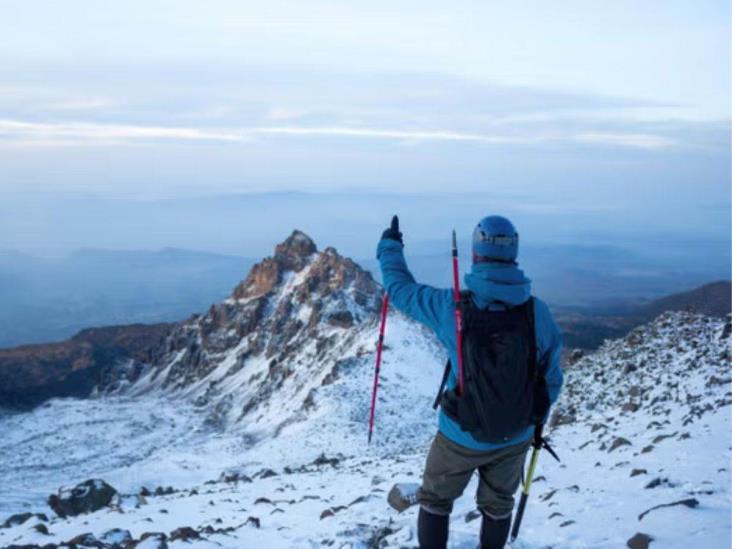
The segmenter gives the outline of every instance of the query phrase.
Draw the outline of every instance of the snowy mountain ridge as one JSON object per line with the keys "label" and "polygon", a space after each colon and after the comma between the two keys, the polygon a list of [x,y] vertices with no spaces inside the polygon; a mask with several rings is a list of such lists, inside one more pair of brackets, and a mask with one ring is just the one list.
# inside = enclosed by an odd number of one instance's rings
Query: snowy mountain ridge
{"label": "snowy mountain ridge", "polygon": [[104,392],[133,396],[156,392],[167,397],[191,400],[195,407],[206,412],[208,425],[222,428],[249,429],[252,439],[261,439],[278,432],[289,423],[299,420],[312,405],[314,392],[320,387],[331,383],[338,372],[368,351],[360,337],[365,330],[372,331],[378,309],[380,290],[369,273],[331,248],[318,252],[312,240],[300,231],[296,231],[276,248],[274,255],[256,264],[228,299],[211,307],[208,312],[178,325],[163,343],[152,363],[130,362],[112,372],[101,388]]}
{"label": "snowy mountain ridge", "polygon": [[[79,537],[77,547],[349,547],[416,546],[414,509],[399,515],[386,506],[385,495],[393,481],[417,481],[437,422],[431,409],[445,354],[426,330],[398,314],[389,314],[374,439],[368,447],[366,437],[380,289],[366,272],[331,249],[318,253],[309,239],[296,233],[255,268],[226,301],[176,327],[148,362],[129,361],[109,375],[95,400],[53,400],[32,412],[0,418],[0,476],[5,479],[0,502],[1,513],[49,512],[42,500],[62,485],[69,486],[89,478],[103,478],[120,492],[111,505],[93,513],[69,518],[31,516],[0,530],[0,545],[55,546]],[[730,322],[687,313],[669,313],[586,356],[573,355],[549,431],[561,464],[543,455],[517,547],[621,547],[638,532],[652,537],[651,547],[729,547],[730,538],[730,415],[731,405]],[[475,547],[479,525],[472,501],[475,478],[457,505],[451,521],[451,547]]]}

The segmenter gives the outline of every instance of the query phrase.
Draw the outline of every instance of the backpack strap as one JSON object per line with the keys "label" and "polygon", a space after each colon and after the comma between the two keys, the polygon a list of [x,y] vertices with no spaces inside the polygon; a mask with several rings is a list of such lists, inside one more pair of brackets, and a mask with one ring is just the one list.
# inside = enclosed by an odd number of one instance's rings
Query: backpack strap
{"label": "backpack strap", "polygon": [[448,359],[446,363],[442,379],[435,399],[433,405],[433,409],[437,409],[440,403],[444,389],[448,379],[451,368],[451,361]]}

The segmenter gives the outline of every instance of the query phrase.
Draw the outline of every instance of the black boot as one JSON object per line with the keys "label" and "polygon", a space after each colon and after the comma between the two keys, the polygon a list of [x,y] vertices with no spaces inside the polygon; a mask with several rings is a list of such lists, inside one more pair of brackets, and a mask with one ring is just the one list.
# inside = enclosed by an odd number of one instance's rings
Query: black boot
{"label": "black boot", "polygon": [[418,539],[420,549],[445,549],[447,544],[449,525],[449,515],[439,515],[433,514],[420,507],[418,518]]}
{"label": "black boot", "polygon": [[502,549],[507,541],[511,522],[510,516],[506,518],[497,520],[490,517],[483,512],[482,522],[480,535],[481,549]]}

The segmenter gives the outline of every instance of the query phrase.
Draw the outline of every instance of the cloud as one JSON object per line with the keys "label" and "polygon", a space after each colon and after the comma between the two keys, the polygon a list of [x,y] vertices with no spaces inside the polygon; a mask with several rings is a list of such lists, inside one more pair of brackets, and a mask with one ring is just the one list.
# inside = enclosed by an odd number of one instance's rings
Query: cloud
{"label": "cloud", "polygon": [[243,136],[232,133],[220,132],[195,128],[105,124],[77,122],[59,123],[40,123],[5,119],[0,121],[0,139],[4,145],[12,145],[19,142],[25,144],[52,144],[57,143],[61,145],[95,143],[93,142],[115,143],[154,140],[241,141]]}
{"label": "cloud", "polygon": [[554,143],[581,143],[649,149],[665,148],[677,145],[676,141],[661,135],[629,133],[584,132],[576,133],[568,132],[480,133],[457,131],[446,129],[423,130],[336,126],[313,127],[297,126],[267,126],[211,129],[207,128],[106,124],[81,122],[42,123],[4,119],[0,121],[0,143],[5,146],[63,146],[93,144],[113,144],[168,140],[183,141],[246,142],[258,137],[277,136],[296,138],[319,138],[367,139],[417,144],[425,142],[469,142],[488,145],[532,145]]}
{"label": "cloud", "polygon": [[573,139],[581,143],[611,145],[614,145],[647,149],[659,149],[674,146],[676,142],[663,136],[646,134],[622,133],[582,133],[573,136]]}

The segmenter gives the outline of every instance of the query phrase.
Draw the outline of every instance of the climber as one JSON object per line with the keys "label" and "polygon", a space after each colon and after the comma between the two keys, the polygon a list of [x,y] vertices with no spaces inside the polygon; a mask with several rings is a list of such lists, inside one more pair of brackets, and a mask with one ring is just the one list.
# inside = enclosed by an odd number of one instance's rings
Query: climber
{"label": "climber", "polygon": [[[461,495],[475,470],[479,473],[476,501],[482,516],[480,538],[481,548],[502,548],[508,538],[515,493],[520,483],[524,461],[537,425],[543,423],[559,393],[563,379],[560,363],[562,335],[545,303],[531,295],[531,284],[517,264],[519,235],[511,222],[504,217],[493,215],[480,220],[472,234],[472,270],[463,278],[468,290],[461,293],[457,304],[451,289],[439,289],[416,282],[405,262],[403,237],[397,215],[383,234],[377,249],[384,286],[392,304],[399,310],[431,329],[446,348],[449,358],[436,403],[441,405],[437,431],[427,456],[421,486],[390,493],[389,503],[400,510],[418,502],[418,540],[421,549],[446,548],[452,504]],[[456,331],[456,306],[462,313],[462,331]],[[455,355],[459,336],[463,346],[462,361]],[[458,363],[463,369],[463,391],[458,386]]]}

